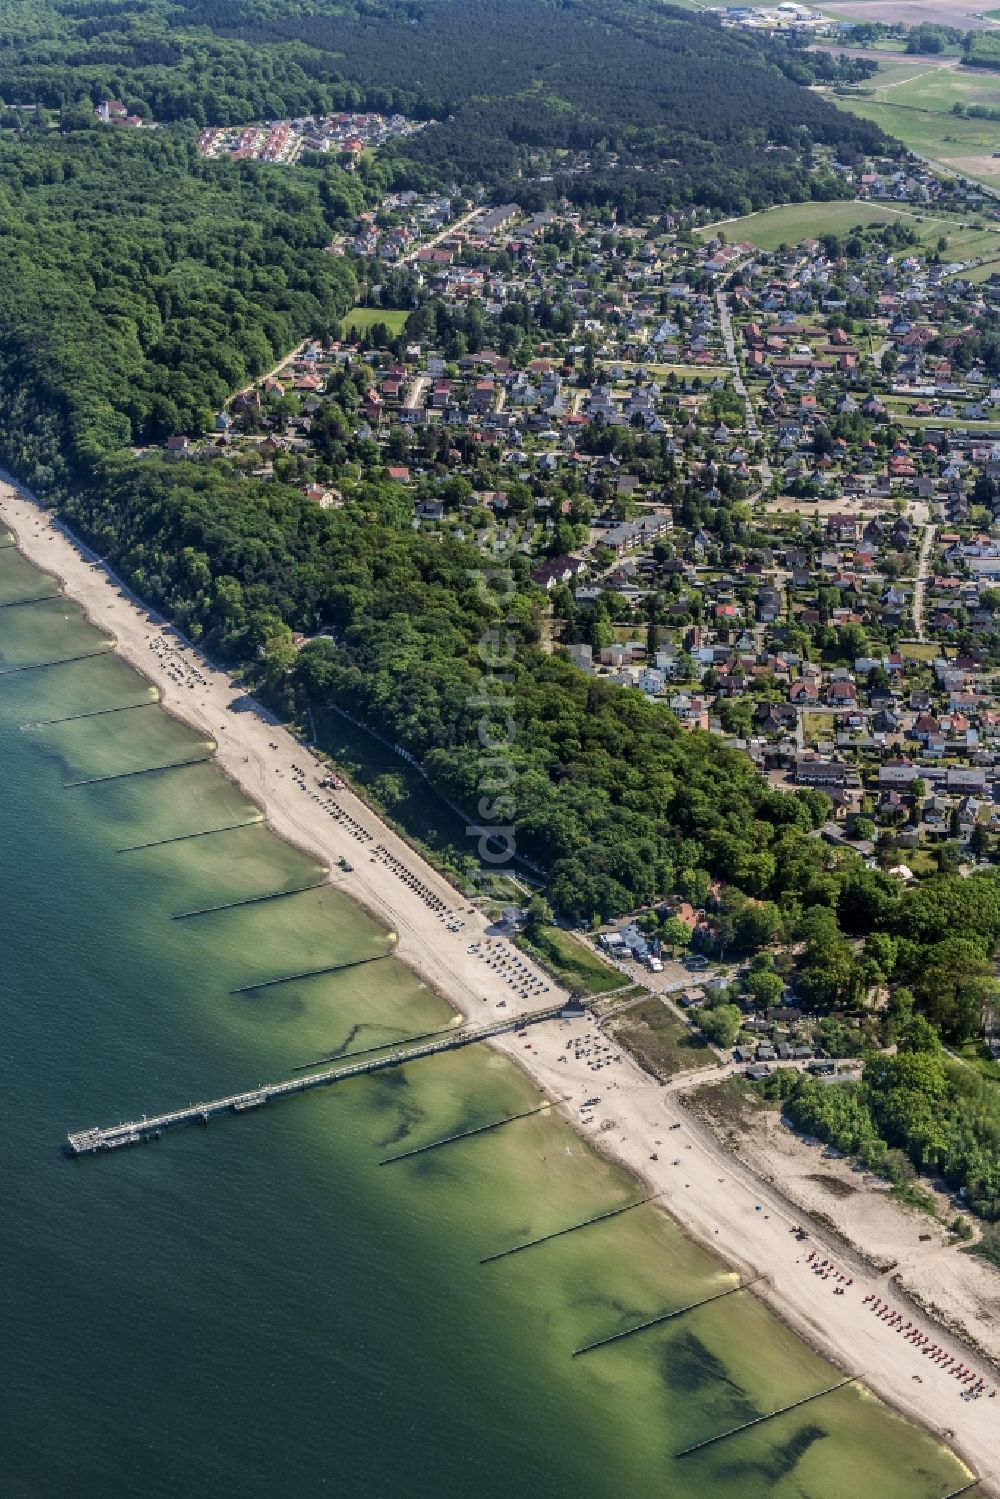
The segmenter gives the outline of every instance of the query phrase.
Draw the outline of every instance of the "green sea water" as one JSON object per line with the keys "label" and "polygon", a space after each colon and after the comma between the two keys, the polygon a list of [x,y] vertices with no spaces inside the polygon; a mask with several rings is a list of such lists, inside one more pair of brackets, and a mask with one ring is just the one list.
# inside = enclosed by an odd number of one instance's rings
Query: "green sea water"
{"label": "green sea water", "polygon": [[[839,1376],[745,1292],[581,1359],[578,1346],[734,1284],[734,1277],[651,1206],[486,1266],[482,1256],[636,1199],[642,1191],[548,1113],[407,1161],[380,1166],[383,1157],[537,1104],[537,1094],[514,1066],[477,1047],[312,1093],[107,1157],[69,1161],[61,1149],[67,1130],[108,1123],[282,1077],[312,1058],[447,1024],[451,1012],[395,959],[246,994],[240,986],[385,951],[384,932],[331,887],[178,922],[180,913],[314,882],[322,871],[268,832],[254,807],[209,763],[86,785],[68,783],[201,757],[212,747],[153,705],[150,686],[111,653],[31,672],[13,668],[100,651],[104,637],[64,598],[0,609],[0,802],[3,836],[0,1066],[4,1128],[0,1165],[0,1281],[4,1288],[0,1492],[7,1499],[300,1495],[603,1499],[625,1495],[693,1499],[937,1499],[961,1485],[964,1471],[947,1451],[853,1387],[678,1462],[676,1450],[834,1383]],[[0,605],[49,593],[53,586],[12,551],[0,552]],[[144,842],[242,823],[227,833],[128,852]],[[41,726],[39,722],[121,705],[129,711]]]}

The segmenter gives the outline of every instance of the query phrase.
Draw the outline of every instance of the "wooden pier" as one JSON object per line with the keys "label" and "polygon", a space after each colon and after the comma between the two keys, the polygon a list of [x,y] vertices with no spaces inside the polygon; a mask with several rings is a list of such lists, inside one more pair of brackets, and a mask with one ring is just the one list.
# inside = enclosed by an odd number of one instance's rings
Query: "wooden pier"
{"label": "wooden pier", "polygon": [[510,1016],[483,1026],[463,1029],[440,1040],[395,1051],[360,1062],[303,1075],[223,1097],[191,1104],[186,1107],[108,1127],[96,1127],[67,1135],[67,1151],[74,1157],[107,1152],[157,1139],[167,1130],[196,1123],[207,1124],[213,1117],[250,1112],[271,1102],[316,1088],[329,1086],[352,1077],[370,1074],[486,1040],[494,1036],[557,1017],[563,1008],[561,1002],[545,1009],[518,1016]]}

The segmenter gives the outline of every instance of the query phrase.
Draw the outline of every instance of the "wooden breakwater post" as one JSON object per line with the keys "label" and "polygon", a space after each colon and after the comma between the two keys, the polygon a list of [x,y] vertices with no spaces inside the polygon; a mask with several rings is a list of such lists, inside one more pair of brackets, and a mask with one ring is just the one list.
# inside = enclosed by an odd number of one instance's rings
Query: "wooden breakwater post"
{"label": "wooden breakwater post", "polygon": [[147,698],[142,702],[87,711],[46,720],[36,720],[21,725],[22,729],[34,729],[60,725],[98,716],[102,716],[156,706],[160,706],[160,698]]}
{"label": "wooden breakwater post", "polygon": [[28,672],[42,670],[65,665],[74,664],[98,657],[113,654],[113,649],[110,644],[104,648],[64,658],[55,658],[47,661],[17,665],[0,670],[0,678]]}
{"label": "wooden breakwater post", "polygon": [[64,789],[69,789],[92,786],[123,780],[155,775],[213,762],[214,756],[210,754],[160,765],[80,779],[64,783]]}
{"label": "wooden breakwater post", "polygon": [[857,1382],[862,1377],[857,1375],[842,1380],[831,1386],[786,1405],[774,1411],[763,1414],[741,1424],[696,1443],[676,1453],[675,1458],[680,1459],[686,1457],[745,1431],[758,1426],[824,1397]]}
{"label": "wooden breakwater post", "polygon": [[975,1479],[950,1493],[944,1499],[960,1499],[960,1496],[970,1493],[971,1491],[980,1486],[983,1480],[980,1476]]}
{"label": "wooden breakwater post", "polygon": [[237,987],[230,992],[234,994],[249,993],[284,984],[347,970],[375,962],[382,961],[392,956],[390,951],[357,959],[260,981]]}
{"label": "wooden breakwater post", "polygon": [[263,816],[217,828],[197,831],[149,841],[136,845],[119,848],[116,852],[120,854],[131,853],[148,850],[172,844],[206,837],[250,827],[261,827],[265,825],[266,820]]}
{"label": "wooden breakwater post", "polygon": [[11,600],[0,602],[0,609],[23,607],[63,598],[64,594],[57,592],[44,595],[34,596],[28,598]]}
{"label": "wooden breakwater post", "polygon": [[381,1166],[398,1162],[418,1156],[454,1143],[497,1130],[508,1124],[547,1112],[555,1105],[547,1099],[543,1104],[527,1110],[418,1146],[392,1156],[381,1159],[378,1163]]}
{"label": "wooden breakwater post", "polygon": [[326,887],[328,882],[324,879],[306,885],[244,898],[207,907],[174,914],[171,919],[178,922],[212,914],[235,910],[243,907],[271,902]]}
{"label": "wooden breakwater post", "polygon": [[399,1036],[385,1042],[353,1050],[335,1051],[322,1057],[303,1064],[297,1064],[292,1069],[293,1073],[304,1072],[316,1067],[343,1060],[367,1056],[406,1044],[412,1044],[438,1037],[444,1036],[459,1029],[465,1022],[463,1016],[457,1016],[450,1025],[423,1032]]}
{"label": "wooden breakwater post", "polygon": [[618,1217],[630,1212],[637,1208],[656,1201],[663,1193],[652,1195],[591,1217],[573,1224],[515,1245],[481,1258],[479,1262],[482,1265],[493,1263],[551,1241]]}
{"label": "wooden breakwater post", "polygon": [[572,1357],[578,1357],[674,1320],[707,1305],[749,1288],[763,1277],[757,1277],[754,1281],[743,1282],[684,1306],[653,1317],[631,1327],[609,1335],[574,1350]]}

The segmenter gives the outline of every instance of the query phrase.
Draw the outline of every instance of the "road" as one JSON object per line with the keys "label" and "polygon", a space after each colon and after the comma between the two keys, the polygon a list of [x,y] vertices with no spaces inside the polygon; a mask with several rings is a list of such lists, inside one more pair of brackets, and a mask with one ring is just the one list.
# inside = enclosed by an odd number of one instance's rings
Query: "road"
{"label": "road", "polygon": [[234,393],[225,404],[230,405],[239,397],[250,392],[268,380],[274,378],[284,369],[287,364],[301,353],[307,346],[307,340],[303,340],[283,356],[271,369],[256,377],[247,385]]}
{"label": "road", "polygon": [[431,384],[430,377],[422,373],[416,376],[403,404],[403,409],[414,410],[421,408],[425,403],[426,393]]}
{"label": "road", "polygon": [[914,589],[913,606],[914,626],[917,640],[922,642],[926,639],[924,615],[924,605],[925,591],[929,568],[928,564],[937,526],[929,523],[924,528],[918,560],[918,566]]}
{"label": "road", "polygon": [[[938,159],[933,158],[915,150],[911,147],[907,147],[911,155],[931,167],[942,175],[953,180],[967,180],[969,174],[961,172],[954,167]],[[985,182],[981,177],[972,178],[978,190],[995,199],[1000,198],[1000,189]]]}
{"label": "road", "polygon": [[[448,225],[431,238],[418,244],[400,258],[400,263],[410,263],[425,249],[432,248],[462,229],[483,210],[480,206],[469,211],[456,221]],[[306,346],[306,341],[302,341],[286,354],[268,371],[258,376],[243,388],[233,393],[227,402],[228,406],[240,396],[246,394],[263,384],[266,380],[276,377],[292,359],[296,357]]]}
{"label": "road", "polygon": [[[757,442],[761,440],[761,434],[752,400],[743,379],[738,359],[732,320],[726,299],[727,276],[726,283],[716,293],[716,301],[726,360],[730,368],[734,388],[745,404],[747,434],[750,441]],[[759,464],[762,489],[767,490],[771,483],[771,471],[766,455]],[[730,276],[738,269],[738,265],[733,267]]]}
{"label": "road", "polygon": [[446,239],[459,232],[473,219],[483,211],[482,207],[477,207],[470,210],[456,221],[446,226],[431,238],[416,245],[399,259],[401,264],[411,263],[425,250],[433,248]]}
{"label": "road", "polygon": [[918,54],[896,53],[881,49],[843,46],[830,42],[811,44],[805,50],[811,52],[826,52],[856,60],[872,61],[882,64],[910,64],[915,67],[923,65],[924,70],[953,67],[960,59],[936,54]]}
{"label": "road", "polygon": [[885,340],[877,347],[872,349],[872,357],[875,368],[881,372],[882,364],[882,360],[885,354],[894,347],[891,341]]}

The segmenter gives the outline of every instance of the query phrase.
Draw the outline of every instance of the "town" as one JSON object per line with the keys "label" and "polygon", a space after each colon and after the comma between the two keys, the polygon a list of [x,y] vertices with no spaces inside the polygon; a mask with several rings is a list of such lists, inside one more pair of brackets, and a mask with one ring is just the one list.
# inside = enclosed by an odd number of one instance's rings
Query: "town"
{"label": "town", "polygon": [[351,159],[390,141],[403,139],[423,128],[429,122],[408,120],[400,115],[384,116],[377,113],[342,113],[335,115],[271,121],[234,127],[207,127],[198,134],[197,145],[200,154],[210,159],[228,156],[234,160],[252,160],[275,165],[292,165],[306,151],[339,153]]}
{"label": "town", "polygon": [[905,219],[771,253],[668,221],[623,231],[566,213],[525,214],[512,204],[476,213],[461,230],[382,272],[409,314],[376,302],[359,310],[369,333],[326,347],[313,343],[218,415],[210,437],[171,439],[171,452],[211,454],[300,485],[319,507],[340,504],[345,474],[362,466],[410,496],[413,527],[466,538],[486,554],[515,556],[543,615],[550,649],[567,652],[581,670],[665,701],[685,726],[720,731],[778,785],[822,787],[835,809],[825,835],[909,879],[915,871],[988,852],[1000,823],[995,791],[1000,737],[996,612],[1000,607],[1000,412],[1000,370],[973,353],[975,315],[1000,294],[1000,279],[968,276],[901,226]]}

